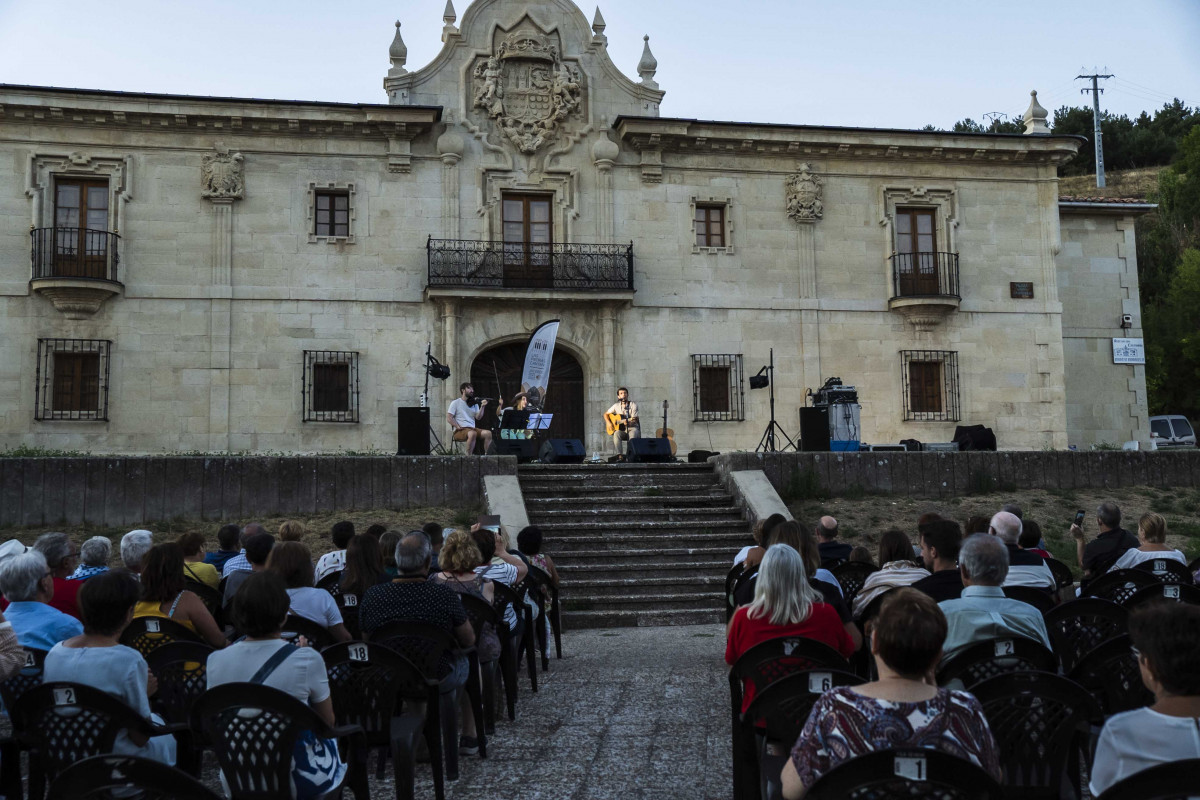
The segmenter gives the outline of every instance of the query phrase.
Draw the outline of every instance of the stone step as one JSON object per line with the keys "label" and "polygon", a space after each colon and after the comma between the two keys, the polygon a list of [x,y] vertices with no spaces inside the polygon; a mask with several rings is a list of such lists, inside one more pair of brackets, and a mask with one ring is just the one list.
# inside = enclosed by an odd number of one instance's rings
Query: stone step
{"label": "stone step", "polygon": [[737,508],[732,496],[724,493],[711,493],[681,496],[674,493],[648,496],[640,494],[624,495],[615,494],[586,497],[525,497],[526,508],[531,514],[558,510],[577,509],[590,509],[595,507],[656,508],[668,503],[673,508],[681,509],[719,507]]}
{"label": "stone step", "polygon": [[559,499],[566,500],[576,498],[590,499],[602,496],[640,497],[649,499],[660,500],[664,497],[729,497],[719,483],[699,482],[683,482],[669,485],[653,484],[640,485],[636,487],[616,486],[583,482],[563,485],[532,483],[521,481],[522,495],[527,501],[531,499]]}
{"label": "stone step", "polygon": [[741,511],[735,507],[697,508],[681,508],[673,506],[649,508],[597,507],[586,509],[552,510],[530,510],[530,520],[540,527],[562,523],[574,525],[583,522],[600,522],[610,525],[637,523],[641,524],[677,522],[688,522],[702,528],[712,522],[735,522],[745,530],[749,524],[741,517]]}
{"label": "stone step", "polygon": [[518,474],[523,476],[528,474],[583,473],[593,474],[666,472],[671,473],[693,472],[695,473],[714,472],[714,466],[708,463],[669,462],[663,463],[606,463],[597,464],[586,463],[582,464],[521,464],[518,469]]}
{"label": "stone step", "polygon": [[600,566],[588,562],[562,563],[556,560],[556,566],[563,579],[564,588],[573,585],[576,579],[646,580],[675,575],[706,579],[718,576],[722,582],[731,569],[734,554],[730,553],[727,559],[701,561],[691,558],[666,562],[651,562],[637,561],[626,563],[612,563]]}
{"label": "stone step", "polygon": [[728,547],[677,547],[665,548],[598,549],[573,551],[560,559],[556,559],[556,565],[561,561],[564,567],[570,568],[576,565],[588,565],[595,576],[626,565],[650,565],[672,559],[683,558],[695,563],[715,566],[732,564],[736,550]]}
{"label": "stone step", "polygon": [[676,537],[693,534],[738,531],[750,537],[749,523],[741,519],[718,519],[701,523],[690,521],[647,521],[641,520],[608,522],[604,520],[568,520],[560,518],[553,521],[544,521],[536,517],[530,521],[538,526],[546,537],[597,534],[622,533],[650,531],[658,531],[667,536]]}
{"label": "stone step", "polygon": [[621,553],[626,551],[643,549],[659,553],[665,547],[715,548],[723,552],[729,551],[730,562],[737,550],[751,541],[746,533],[726,533],[698,534],[675,538],[665,538],[658,535],[642,533],[617,533],[600,536],[581,536],[569,538],[546,537],[547,546],[553,553],[557,565],[559,561],[569,564],[578,553],[599,552]]}
{"label": "stone step", "polygon": [[629,610],[615,611],[583,611],[563,612],[563,628],[569,629],[635,627],[644,627],[670,625],[706,625],[725,622],[723,608],[710,609]]}
{"label": "stone step", "polygon": [[519,474],[518,478],[522,486],[560,486],[572,484],[585,484],[595,487],[666,486],[690,484],[720,485],[717,476],[712,473],[682,472],[661,472],[565,473]]}
{"label": "stone step", "polygon": [[587,579],[582,577],[570,581],[570,597],[579,596],[589,598],[621,596],[640,597],[664,593],[700,596],[706,600],[712,596],[719,596],[723,593],[725,577],[719,574],[703,575],[689,573],[681,575],[669,576],[659,575],[649,578],[615,578]]}
{"label": "stone step", "polygon": [[660,592],[655,594],[614,596],[583,596],[572,594],[563,598],[563,611],[608,611],[645,610],[649,611],[675,609],[679,610],[725,608],[724,599],[719,591],[707,597],[703,597],[688,593],[666,593]]}

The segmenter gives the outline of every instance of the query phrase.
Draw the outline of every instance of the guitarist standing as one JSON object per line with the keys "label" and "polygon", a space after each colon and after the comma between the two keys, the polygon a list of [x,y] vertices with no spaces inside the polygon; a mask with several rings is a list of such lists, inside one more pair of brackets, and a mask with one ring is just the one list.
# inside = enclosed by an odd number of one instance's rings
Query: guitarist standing
{"label": "guitarist standing", "polygon": [[616,452],[618,457],[624,459],[621,442],[633,438],[640,438],[640,423],[637,403],[629,399],[628,388],[620,387],[617,393],[617,401],[603,414],[607,432],[611,434]]}

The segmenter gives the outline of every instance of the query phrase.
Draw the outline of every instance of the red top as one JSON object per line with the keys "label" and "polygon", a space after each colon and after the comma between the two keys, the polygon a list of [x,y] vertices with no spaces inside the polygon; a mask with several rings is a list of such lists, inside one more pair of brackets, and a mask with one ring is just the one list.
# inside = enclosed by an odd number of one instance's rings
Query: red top
{"label": "red top", "polygon": [[[54,589],[54,596],[47,604],[77,619],[79,618],[79,613],[77,601],[77,596],[84,582],[79,580],[72,580],[54,577],[53,581]],[[6,610],[9,604],[7,598],[0,597],[0,611]]]}
{"label": "red top", "polygon": [[[771,624],[768,617],[752,618],[748,616],[748,605],[737,609],[730,624],[725,661],[732,666],[738,658],[752,647],[766,640],[789,636],[800,636],[826,644],[848,658],[854,651],[853,643],[836,611],[827,603],[814,603],[808,617],[800,623],[780,626]],[[743,712],[748,708],[754,696],[754,684],[744,683]]]}

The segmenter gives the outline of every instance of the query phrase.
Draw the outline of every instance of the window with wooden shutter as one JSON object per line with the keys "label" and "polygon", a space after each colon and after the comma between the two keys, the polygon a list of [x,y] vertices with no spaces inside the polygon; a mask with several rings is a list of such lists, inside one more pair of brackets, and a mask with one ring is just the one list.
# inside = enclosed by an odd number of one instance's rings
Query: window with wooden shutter
{"label": "window with wooden shutter", "polygon": [[904,419],[915,421],[944,421],[960,419],[957,353],[949,351],[901,351],[904,389]]}
{"label": "window with wooden shutter", "polygon": [[744,419],[744,410],[742,380],[742,356],[738,354],[696,354],[692,356],[693,364],[694,421],[739,421]]}
{"label": "window with wooden shutter", "polygon": [[359,353],[350,351],[304,351],[304,375],[303,394],[305,422],[359,422],[359,386],[358,369]]}
{"label": "window with wooden shutter", "polygon": [[35,381],[35,420],[102,421],[107,419],[108,403],[109,353],[112,342],[108,340],[40,339],[38,343],[38,360]]}

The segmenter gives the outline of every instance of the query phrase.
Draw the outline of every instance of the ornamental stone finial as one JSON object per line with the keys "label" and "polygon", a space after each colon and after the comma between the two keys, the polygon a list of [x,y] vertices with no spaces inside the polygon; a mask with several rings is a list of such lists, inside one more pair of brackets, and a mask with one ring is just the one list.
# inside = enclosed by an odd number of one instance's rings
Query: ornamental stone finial
{"label": "ornamental stone finial", "polygon": [[447,41],[449,37],[458,34],[458,28],[453,24],[456,20],[456,13],[451,0],[447,0],[443,15],[444,26],[441,38],[443,42]]}
{"label": "ornamental stone finial", "polygon": [[1023,117],[1026,135],[1050,135],[1051,131],[1047,123],[1049,112],[1037,101],[1037,90],[1030,92],[1031,98],[1030,104]]}
{"label": "ornamental stone finial", "polygon": [[602,36],[606,27],[606,23],[598,6],[597,5],[592,27],[593,33],[597,36]]}
{"label": "ornamental stone finial", "polygon": [[641,78],[641,84],[653,89],[659,89],[658,85],[653,79],[656,73],[658,64],[649,47],[649,36],[645,34],[643,52],[637,67],[638,74]]}
{"label": "ornamental stone finial", "polygon": [[397,20],[395,23],[396,30],[394,38],[389,50],[389,55],[392,65],[388,75],[392,76],[401,75],[406,73],[405,65],[407,58],[407,48],[403,40],[400,32],[401,22]]}

